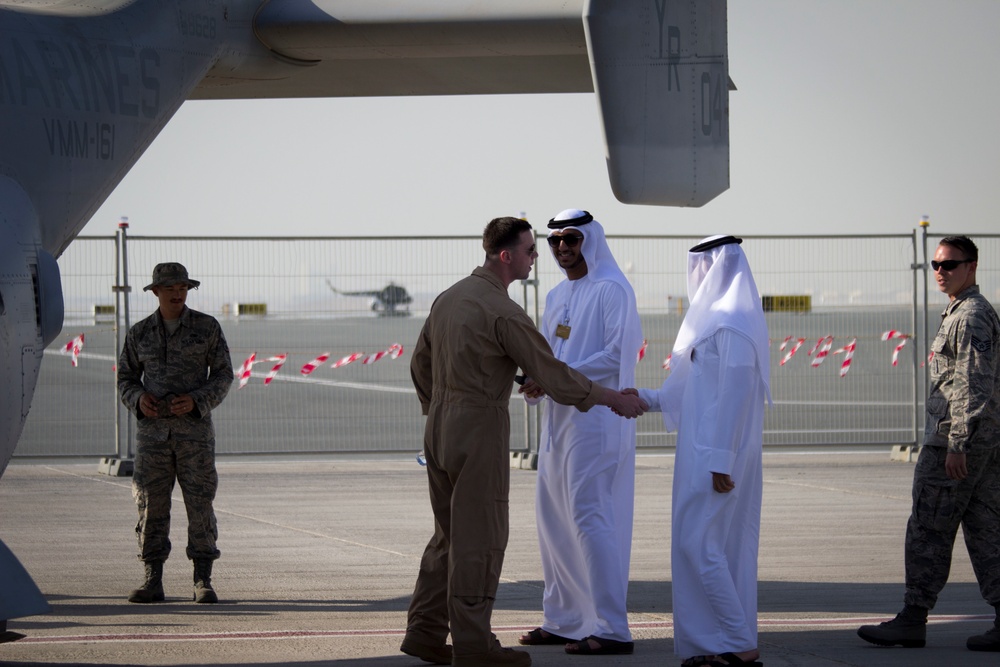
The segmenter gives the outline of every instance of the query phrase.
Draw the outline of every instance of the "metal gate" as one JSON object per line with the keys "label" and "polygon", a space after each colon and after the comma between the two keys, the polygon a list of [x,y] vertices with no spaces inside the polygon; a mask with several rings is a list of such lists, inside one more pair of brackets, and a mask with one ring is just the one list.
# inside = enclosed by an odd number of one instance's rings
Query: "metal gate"
{"label": "metal gate", "polygon": [[[65,293],[66,319],[60,341],[47,350],[29,418],[16,453],[18,457],[101,457],[127,454],[132,431],[115,393],[115,364],[125,329],[157,308],[153,294],[141,290],[156,263],[179,260],[202,285],[189,295],[188,305],[220,319],[237,368],[253,353],[257,360],[247,385],[235,387],[214,414],[219,454],[399,453],[421,450],[423,421],[408,373],[409,353],[434,297],[483,262],[480,237],[185,238],[119,235],[78,238],[59,259]],[[922,228],[905,235],[780,237],[746,236],[743,244],[769,312],[773,408],[766,413],[764,445],[841,446],[916,444],[922,427],[927,347],[947,298],[928,285],[928,261],[939,239]],[[668,373],[663,366],[684,315],[686,300],[686,252],[699,239],[691,236],[608,236],[610,247],[635,289],[648,347],[637,369],[637,385],[657,388]],[[510,295],[538,318],[546,292],[564,277],[542,244],[532,281],[511,285]],[[1000,300],[1000,236],[975,236],[981,255],[978,276],[982,291],[996,305]],[[535,449],[538,418],[515,396],[512,400],[512,450]],[[666,433],[657,414],[638,420],[638,445],[642,448],[673,447],[675,435]],[[403,354],[364,365],[363,357],[401,345]],[[325,353],[330,357],[307,377],[299,369]],[[83,335],[76,367],[66,345]],[[287,355],[271,384],[262,381],[278,363],[279,355]],[[332,369],[331,363],[359,353],[359,360]]]}

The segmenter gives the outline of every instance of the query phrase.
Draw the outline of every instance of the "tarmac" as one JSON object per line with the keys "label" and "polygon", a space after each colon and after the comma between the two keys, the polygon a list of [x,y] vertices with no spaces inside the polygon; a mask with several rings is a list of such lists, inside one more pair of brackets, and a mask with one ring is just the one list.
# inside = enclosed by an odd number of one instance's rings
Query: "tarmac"
{"label": "tarmac", "polygon": [[[7,629],[27,636],[0,646],[0,665],[211,665],[412,667],[427,664],[398,652],[419,560],[432,528],[424,471],[412,457],[366,458],[339,457],[270,459],[222,458],[219,463],[221,485],[216,504],[222,554],[212,577],[221,603],[198,606],[191,601],[191,567],[184,554],[186,523],[179,491],[175,492],[173,531],[175,550],[165,567],[166,602],[149,605],[129,604],[125,597],[143,578],[134,540],[135,510],[128,478],[98,474],[98,462],[13,462],[0,480],[0,538],[17,554],[53,607],[50,614],[10,620]],[[994,611],[981,599],[962,539],[957,542],[951,578],[931,615],[926,649],[877,648],[856,637],[857,626],[889,619],[902,607],[903,539],[909,508],[913,463],[891,461],[888,450],[835,452],[785,448],[764,454],[764,494],[759,571],[759,644],[762,662],[770,667],[869,665],[999,665],[999,654],[969,652],[965,638],[989,629]],[[527,647],[535,665],[678,665],[672,638],[669,525],[673,456],[662,454],[639,457],[636,478],[636,506],[629,597],[630,621],[636,644],[634,655],[596,658],[566,655],[560,646]],[[543,588],[533,507],[536,472],[511,469],[511,533],[492,625],[503,645],[516,646],[518,636],[540,624]]]}

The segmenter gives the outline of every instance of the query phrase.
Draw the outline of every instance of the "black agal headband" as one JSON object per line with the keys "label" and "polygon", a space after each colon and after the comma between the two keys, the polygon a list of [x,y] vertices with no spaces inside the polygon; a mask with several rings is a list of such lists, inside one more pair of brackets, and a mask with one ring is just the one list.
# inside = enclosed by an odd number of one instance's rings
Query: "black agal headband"
{"label": "black agal headband", "polygon": [[699,252],[703,252],[723,245],[732,244],[742,244],[743,239],[729,235],[705,241],[691,248],[690,252],[694,253]]}

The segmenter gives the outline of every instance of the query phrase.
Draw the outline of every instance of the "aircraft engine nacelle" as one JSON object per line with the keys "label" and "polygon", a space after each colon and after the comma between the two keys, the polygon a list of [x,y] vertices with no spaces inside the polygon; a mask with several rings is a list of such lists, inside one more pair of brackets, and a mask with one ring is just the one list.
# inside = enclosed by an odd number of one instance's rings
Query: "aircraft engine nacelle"
{"label": "aircraft engine nacelle", "polygon": [[5,470],[23,429],[39,373],[44,347],[51,343],[61,332],[64,310],[59,270],[55,259],[42,248],[40,228],[36,212],[24,190],[11,178],[0,176],[0,258],[0,374],[5,380],[0,386],[0,474]]}
{"label": "aircraft engine nacelle", "polygon": [[[38,216],[23,188],[10,178],[0,175],[0,268],[0,377],[4,380],[0,385],[0,476],[9,462],[24,426],[39,373],[44,348],[60,334],[63,318],[63,300],[58,266],[55,259],[42,248]],[[0,540],[0,572],[3,576],[3,584],[0,588],[0,631],[6,630],[6,619],[48,613],[49,605],[28,574],[5,545]],[[6,639],[19,637],[16,633],[1,633]]]}

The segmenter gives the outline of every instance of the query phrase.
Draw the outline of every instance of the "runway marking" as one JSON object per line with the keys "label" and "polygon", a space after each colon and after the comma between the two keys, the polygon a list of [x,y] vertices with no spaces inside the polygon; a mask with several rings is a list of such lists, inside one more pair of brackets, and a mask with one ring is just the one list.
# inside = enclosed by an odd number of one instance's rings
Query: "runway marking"
{"label": "runway marking", "polygon": [[[311,530],[296,527],[228,510],[217,505],[214,509],[217,514],[223,514],[266,525],[286,530],[335,541],[348,545],[376,551],[409,559],[419,561],[422,554],[408,554],[377,546],[358,542]],[[131,482],[117,482],[112,479],[104,479],[60,469],[52,466],[42,466],[48,470],[87,481],[103,483],[126,489],[131,489]],[[183,503],[183,495],[176,489],[172,496],[172,502]]]}
{"label": "runway marking", "polygon": [[903,401],[866,401],[862,402],[856,401],[804,401],[782,400],[774,400],[774,406],[785,405],[808,406],[863,406],[898,407],[903,406],[910,407],[914,403]]}
{"label": "runway marking", "polygon": [[770,480],[765,478],[763,483],[827,491],[832,491],[852,495],[904,501],[911,502],[910,496],[897,496],[886,494],[835,487],[798,482],[778,480]]}
{"label": "runway marking", "polygon": [[[339,388],[364,390],[388,393],[415,394],[415,389],[411,387],[398,387],[386,385],[332,380],[313,377],[298,377],[291,375],[277,375],[272,382],[287,382],[311,384],[315,385]],[[83,359],[94,359],[102,361],[116,362],[117,360],[114,356],[94,353],[81,352],[79,357]],[[252,372],[251,377],[264,378],[267,372]],[[44,354],[51,354],[59,356],[69,356],[57,351],[46,350]]]}
{"label": "runway marking", "polygon": [[[407,554],[393,550],[354,541],[315,531],[296,527],[232,511],[216,506],[215,512],[282,529],[331,540],[344,544],[372,550],[413,560],[421,559],[421,554]],[[123,488],[130,488],[132,483],[116,483],[112,480],[107,480],[60,469],[49,466],[42,466],[46,469],[66,475],[89,481],[99,482]],[[176,490],[172,496],[172,501],[182,503],[184,498]]]}
{"label": "runway marking", "polygon": [[[384,385],[340,381],[309,377],[297,377],[290,375],[286,376],[278,375],[273,380],[273,382],[287,382],[311,384],[340,388],[358,389],[391,393],[416,394],[415,388],[399,387]],[[251,376],[260,377],[264,377],[267,373],[255,372]]]}
{"label": "runway marking", "polygon": [[[17,644],[51,644],[113,642],[149,643],[160,642],[200,642],[238,640],[277,640],[323,638],[348,638],[382,636],[405,636],[405,628],[390,629],[369,629],[318,631],[301,631],[295,630],[244,632],[176,633],[123,633],[84,635],[58,635],[39,637],[29,637],[19,640]],[[832,617],[826,618],[759,618],[757,626],[767,628],[784,628],[855,627],[859,625],[879,623],[887,619],[887,615],[873,616]],[[988,621],[993,619],[993,615],[938,615],[929,617],[930,624]],[[673,624],[672,618],[658,621],[630,622],[630,629],[663,630],[672,630]],[[493,632],[524,632],[532,629],[534,625],[493,626]]]}
{"label": "runway marking", "polygon": [[362,548],[419,561],[423,554],[408,554],[393,550],[369,544],[362,543],[307,529],[300,528],[231,511],[215,507],[216,513],[221,513],[262,524],[308,535],[336,541],[343,544]]}
{"label": "runway marking", "polygon": [[[805,435],[828,434],[840,435],[847,434],[890,434],[894,433],[901,434],[912,434],[912,427],[863,428],[825,429],[764,429],[763,435]],[[650,437],[662,438],[676,433],[665,431],[643,431],[637,433],[637,437],[651,438]],[[888,446],[899,443],[894,441],[874,444],[884,444]],[[843,443],[849,446],[850,443]]]}
{"label": "runway marking", "polygon": [[38,643],[71,643],[94,642],[163,642],[186,641],[217,641],[224,640],[257,639],[271,640],[276,639],[321,638],[405,635],[405,628],[391,629],[320,631],[297,631],[293,630],[283,631],[194,633],[149,633],[90,635],[70,635],[43,637],[27,637],[18,641],[19,644]]}

